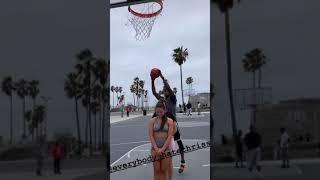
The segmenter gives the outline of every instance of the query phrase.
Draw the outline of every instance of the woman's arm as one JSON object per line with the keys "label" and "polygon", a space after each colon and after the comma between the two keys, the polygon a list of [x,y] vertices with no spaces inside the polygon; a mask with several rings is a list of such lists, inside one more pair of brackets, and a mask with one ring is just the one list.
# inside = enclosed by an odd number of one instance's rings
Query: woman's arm
{"label": "woman's arm", "polygon": [[151,141],[152,148],[153,146],[156,151],[158,149],[154,136],[153,130],[154,122],[154,118],[151,118],[150,123],[148,130],[148,134]]}
{"label": "woman's arm", "polygon": [[170,145],[173,134],[174,128],[173,120],[170,118],[168,118],[167,122],[169,126],[168,135],[167,139],[166,139],[165,143],[161,149],[161,152],[164,152],[166,148]]}

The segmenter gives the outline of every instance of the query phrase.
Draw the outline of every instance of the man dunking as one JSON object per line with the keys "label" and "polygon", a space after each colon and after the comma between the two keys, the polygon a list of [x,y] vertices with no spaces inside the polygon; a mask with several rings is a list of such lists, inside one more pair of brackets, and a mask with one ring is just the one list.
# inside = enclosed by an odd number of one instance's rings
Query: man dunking
{"label": "man dunking", "polygon": [[[179,168],[179,173],[181,173],[184,171],[185,167],[184,151],[184,147],[182,142],[180,138],[180,134],[177,121],[176,118],[176,104],[177,100],[175,95],[171,88],[170,87],[167,81],[163,76],[161,72],[160,71],[160,76],[162,79],[164,84],[163,91],[164,97],[163,97],[159,94],[157,92],[155,88],[154,81],[155,80],[151,75],[152,86],[152,90],[153,94],[158,100],[162,100],[165,102],[167,111],[166,113],[168,117],[170,117],[176,123],[177,127],[176,133],[174,135],[174,141],[176,141],[179,147],[181,158],[181,164]],[[154,114],[153,117],[156,117],[156,114]],[[172,169],[170,171],[169,173],[172,173]]]}

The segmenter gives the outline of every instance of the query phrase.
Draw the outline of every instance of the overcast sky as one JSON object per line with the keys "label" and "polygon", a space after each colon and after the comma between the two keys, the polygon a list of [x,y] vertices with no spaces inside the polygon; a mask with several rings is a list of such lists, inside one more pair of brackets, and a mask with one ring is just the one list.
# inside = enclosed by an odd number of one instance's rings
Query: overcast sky
{"label": "overcast sky", "polygon": [[[124,26],[128,21],[128,11],[127,7],[112,9],[110,13],[110,24],[111,28],[110,33],[111,39],[110,43],[111,61],[111,85],[124,87],[123,88],[126,93],[127,102],[133,102],[133,97],[129,90],[135,76],[146,81],[145,89],[149,91],[151,104],[156,102],[151,92],[150,70],[154,67],[160,68],[165,78],[167,78],[171,87],[176,87],[178,91],[177,95],[178,103],[181,103],[180,72],[179,67],[172,59],[173,49],[182,46],[188,48],[189,56],[185,64],[183,64],[183,79],[184,89],[187,88],[185,81],[187,77],[192,76],[194,80],[193,87],[196,92],[209,92],[210,90],[210,34],[210,7],[209,0],[204,0],[200,3],[196,0],[191,0],[185,3],[185,0],[169,0],[164,2],[164,7],[161,15],[156,20],[152,30],[150,38],[141,42],[135,40],[132,26]],[[157,92],[162,89],[162,81],[157,78],[156,85]]]}
{"label": "overcast sky", "polygon": [[[89,48],[99,57],[106,58],[107,41],[107,33],[105,5],[105,0],[97,0],[93,1],[83,0],[44,0],[46,1],[32,0],[25,1],[17,0],[2,0],[0,8],[0,25],[1,29],[0,38],[0,49],[1,53],[0,72],[0,81],[5,76],[12,75],[15,79],[24,78],[27,80],[31,80],[35,79],[40,81],[40,95],[50,96],[53,100],[49,104],[48,110],[49,122],[49,134],[56,130],[69,128],[72,132],[76,132],[74,106],[74,102],[65,98],[65,93],[63,89],[63,84],[66,73],[73,71],[73,67],[76,62],[74,55],[84,48]],[[0,136],[9,134],[9,99],[1,91],[0,96]],[[14,96],[14,135],[21,137],[22,115],[22,104],[20,100]],[[28,98],[27,103],[27,109],[31,108],[31,102]],[[81,113],[81,121],[83,122],[85,115]],[[41,103],[40,98],[37,103]]]}
{"label": "overcast sky", "polygon": [[[318,22],[320,2],[317,0],[302,1],[298,0],[245,0],[240,5],[236,4],[230,14],[231,31],[233,83],[235,88],[244,88],[251,87],[252,75],[244,72],[241,63],[241,59],[245,53],[252,49],[257,47],[263,49],[269,61],[263,69],[262,86],[271,86],[273,89],[273,99],[275,103],[280,100],[302,97],[319,97],[320,85],[315,81],[320,74],[319,69],[320,64],[319,45],[320,38],[319,34],[320,30],[320,26]],[[214,46],[213,61],[214,81],[217,95],[215,99],[215,115],[217,123],[217,132],[230,131],[231,127],[230,120],[230,110],[227,95],[227,89],[224,29],[224,16],[214,7],[213,18],[214,23],[213,36],[214,40],[212,46]],[[249,117],[247,112],[237,112],[241,116],[237,120],[241,128],[247,129]]]}

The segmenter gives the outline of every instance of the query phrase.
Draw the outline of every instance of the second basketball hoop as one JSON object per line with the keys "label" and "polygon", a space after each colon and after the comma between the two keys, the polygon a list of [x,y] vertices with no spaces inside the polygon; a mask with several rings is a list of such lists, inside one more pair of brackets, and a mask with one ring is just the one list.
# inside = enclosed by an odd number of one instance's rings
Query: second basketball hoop
{"label": "second basketball hoop", "polygon": [[141,41],[145,40],[150,37],[152,29],[153,26],[156,19],[161,13],[163,8],[163,4],[162,0],[155,0],[155,1],[144,3],[143,4],[131,5],[128,6],[129,15],[128,20],[136,32],[135,35],[136,40]]}

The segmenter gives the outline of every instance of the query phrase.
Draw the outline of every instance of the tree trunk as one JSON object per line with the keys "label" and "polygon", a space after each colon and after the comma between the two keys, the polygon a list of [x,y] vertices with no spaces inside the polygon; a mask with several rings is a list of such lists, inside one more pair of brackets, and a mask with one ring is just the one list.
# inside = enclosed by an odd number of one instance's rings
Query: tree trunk
{"label": "tree trunk", "polygon": [[232,126],[233,136],[235,139],[237,132],[236,121],[233,98],[233,94],[232,79],[232,68],[231,53],[231,49],[230,30],[229,13],[228,9],[225,13],[225,28],[226,34],[225,32],[226,44],[226,48],[227,64],[228,86],[229,96],[230,104],[231,116]]}
{"label": "tree trunk", "polygon": [[99,105],[99,110],[100,108],[99,113],[99,123],[98,130],[99,128],[98,132],[98,136],[99,140],[98,141],[98,146],[100,150],[101,146],[101,142],[102,130],[102,107],[103,109],[102,104],[100,100]]}
{"label": "tree trunk", "polygon": [[85,134],[85,144],[87,147],[88,143],[88,125],[89,119],[88,116],[89,118],[88,112],[89,114],[88,109],[88,107],[86,107],[86,119]]}
{"label": "tree trunk", "polygon": [[134,93],[131,94],[133,94],[134,105],[135,107],[135,100]]}
{"label": "tree trunk", "polygon": [[181,86],[182,100],[182,104],[184,104],[184,100],[183,89],[182,76],[182,65],[180,65],[180,72],[181,82]]}
{"label": "tree trunk", "polygon": [[260,67],[258,71],[259,72],[258,83],[258,87],[261,88],[262,72],[260,71],[262,71]]}
{"label": "tree trunk", "polygon": [[118,97],[118,92],[116,92],[117,100],[116,98],[117,102],[117,107],[118,105],[119,100]]}
{"label": "tree trunk", "polygon": [[[106,114],[106,107],[105,109],[106,104],[103,98],[102,104],[103,108],[102,111],[103,109],[102,120],[102,153],[106,155],[107,154],[106,151],[106,145],[107,143],[105,141],[105,130],[108,129],[108,127],[107,129],[105,124],[106,122],[105,116],[106,118],[105,112]],[[108,109],[107,107],[107,113],[110,111],[110,107],[108,106],[109,102],[107,105]],[[108,117],[109,114],[107,114],[107,116]]]}
{"label": "tree trunk", "polygon": [[136,93],[137,101],[137,108],[139,112],[139,98],[137,94]]}
{"label": "tree trunk", "polygon": [[13,98],[11,94],[10,99],[10,144],[13,144]]}
{"label": "tree trunk", "polygon": [[[252,126],[255,122],[255,104],[252,104],[251,120],[251,122]],[[253,83],[252,85],[254,90],[252,91],[255,91],[256,85],[256,75],[255,71],[251,72],[253,73],[253,80],[252,84]],[[256,97],[254,92],[253,97],[253,103],[255,103]]]}
{"label": "tree trunk", "polygon": [[78,146],[78,150],[80,149],[81,145],[81,136],[80,123],[78,109],[78,100],[77,98],[73,99],[75,100],[75,104],[76,118],[77,132],[78,144],[77,142]]}
{"label": "tree trunk", "polygon": [[[38,139],[39,133],[38,135],[39,122],[36,122],[35,128],[34,126],[33,128],[35,129],[36,133],[36,141]],[[35,110],[35,98],[32,98],[33,102],[33,111],[31,112],[36,113]],[[32,140],[34,140],[34,136],[33,133],[34,135],[34,131],[33,129],[32,136]]]}
{"label": "tree trunk", "polygon": [[113,109],[114,107],[114,91],[113,93]]}
{"label": "tree trunk", "polygon": [[22,103],[23,107],[23,137],[27,136],[26,135],[26,127],[25,114],[25,98],[23,98],[23,105]]}
{"label": "tree trunk", "polygon": [[96,116],[98,115],[94,114],[94,149],[96,149],[97,145],[97,135],[96,137],[97,133],[97,120]]}

